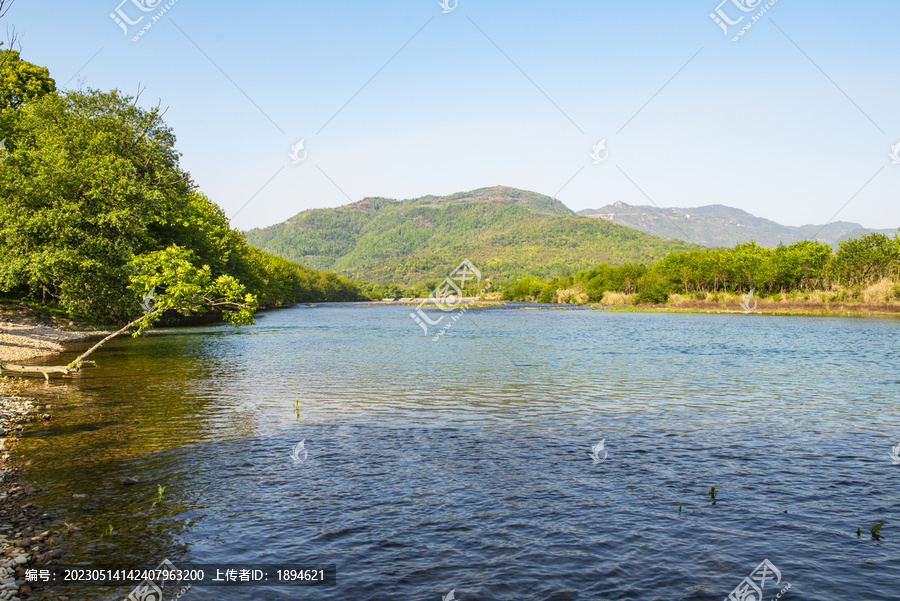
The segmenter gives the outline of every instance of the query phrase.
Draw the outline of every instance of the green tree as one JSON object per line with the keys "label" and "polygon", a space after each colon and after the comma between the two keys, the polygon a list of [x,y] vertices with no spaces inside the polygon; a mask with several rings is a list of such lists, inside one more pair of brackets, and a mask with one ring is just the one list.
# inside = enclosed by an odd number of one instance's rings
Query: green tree
{"label": "green tree", "polygon": [[737,245],[726,254],[727,267],[734,290],[738,292],[743,292],[753,289],[763,290],[768,289],[774,274],[772,262],[773,250],[769,248],[760,246],[755,242],[746,242]]}
{"label": "green tree", "polygon": [[833,253],[829,246],[820,242],[803,240],[787,246],[782,244],[777,247],[772,258],[772,262],[775,274],[773,281],[775,286],[783,292],[788,290],[817,288],[823,285],[829,260]]}
{"label": "green tree", "polygon": [[0,50],[0,111],[15,109],[56,91],[55,81],[50,77],[48,69],[21,59],[19,52],[11,49]]}
{"label": "green tree", "polygon": [[524,278],[509,284],[503,288],[502,296],[505,300],[516,301],[532,301],[540,294],[545,285],[544,281],[534,276],[528,276]]}
{"label": "green tree", "polygon": [[849,285],[865,286],[897,272],[900,261],[900,250],[896,241],[896,234],[894,240],[881,233],[872,233],[841,242],[835,255],[833,268],[835,276],[838,280]]}
{"label": "green tree", "polygon": [[0,165],[0,196],[6,200],[0,207],[0,252],[6,259],[0,266],[0,288],[10,289],[22,286],[52,296],[65,310],[121,321],[137,309],[132,303],[124,303],[131,257],[158,247],[153,234],[169,225],[170,215],[178,213],[190,187],[187,176],[178,167],[173,134],[163,123],[158,109],[144,110],[136,106],[134,99],[116,93],[91,92],[47,95],[18,109],[12,151]]}
{"label": "green tree", "polygon": [[163,250],[150,252],[136,257],[131,261],[134,273],[130,278],[130,289],[143,299],[145,313],[131,324],[137,325],[135,336],[142,334],[146,329],[153,326],[166,311],[173,311],[185,316],[212,311],[220,312],[225,320],[237,326],[253,323],[253,312],[259,307],[255,295],[248,293],[243,285],[234,276],[224,275],[214,276],[209,266],[195,267],[193,253],[186,249],[173,245]]}
{"label": "green tree", "polygon": [[670,292],[670,285],[662,274],[651,271],[639,279],[638,286],[637,303],[661,304],[667,302]]}

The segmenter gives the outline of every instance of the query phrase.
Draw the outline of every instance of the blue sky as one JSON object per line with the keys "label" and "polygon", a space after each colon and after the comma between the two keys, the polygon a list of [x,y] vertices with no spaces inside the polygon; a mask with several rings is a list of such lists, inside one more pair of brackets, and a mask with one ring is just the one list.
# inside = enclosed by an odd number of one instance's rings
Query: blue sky
{"label": "blue sky", "polygon": [[[458,0],[455,9],[444,14],[438,0],[391,2],[178,0],[134,43],[130,38],[167,4],[158,0],[86,0],[75,2],[17,0],[4,21],[19,33],[24,59],[47,66],[60,87],[117,88],[131,94],[144,87],[141,104],[169,107],[165,119],[175,129],[183,166],[241,230],[277,223],[305,209],[337,206],[369,196],[403,198],[456,192],[500,184],[556,196],[576,211],[621,202],[686,207],[721,203],[792,226],[846,219],[875,228],[900,227],[900,168],[888,155],[900,139],[900,53],[896,52],[900,3],[884,0],[863,3],[778,1],[734,43],[732,36],[767,4],[758,0],[608,1],[563,2]],[[718,7],[732,21],[745,17],[725,34],[709,16]],[[109,15],[118,9],[132,21],[145,17],[125,34]],[[604,138],[609,156],[597,165],[590,156],[592,147]],[[303,138],[306,159],[294,165],[289,152]]]}

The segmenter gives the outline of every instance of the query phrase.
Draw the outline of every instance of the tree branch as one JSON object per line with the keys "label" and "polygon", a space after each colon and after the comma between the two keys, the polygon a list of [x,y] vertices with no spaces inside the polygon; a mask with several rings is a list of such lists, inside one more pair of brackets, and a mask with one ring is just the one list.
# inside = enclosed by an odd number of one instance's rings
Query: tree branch
{"label": "tree branch", "polygon": [[3,18],[10,9],[15,1],[16,0],[0,0],[0,18]]}
{"label": "tree branch", "polygon": [[69,367],[75,369],[80,369],[80,367],[86,358],[92,354],[104,344],[113,338],[123,333],[134,326],[145,318],[150,313],[148,313],[122,327],[121,329],[107,336],[82,354],[69,364]]}

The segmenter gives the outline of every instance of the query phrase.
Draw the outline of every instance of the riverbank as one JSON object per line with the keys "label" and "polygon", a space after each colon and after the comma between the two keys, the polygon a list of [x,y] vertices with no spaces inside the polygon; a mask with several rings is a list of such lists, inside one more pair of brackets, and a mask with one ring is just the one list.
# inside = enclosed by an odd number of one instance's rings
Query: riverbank
{"label": "riverbank", "polygon": [[633,304],[633,300],[624,295],[608,299],[604,295],[604,301],[610,300],[609,305],[615,305],[615,310],[634,311],[699,313],[755,313],[767,315],[837,317],[900,318],[900,302],[866,302],[866,298],[856,301],[832,300],[824,295],[800,296],[777,295],[777,297],[757,298],[746,296],[720,294],[699,298],[674,294],[669,297],[665,303],[649,304]]}
{"label": "riverbank", "polygon": [[[66,533],[67,526],[31,502],[30,496],[39,490],[21,477],[19,466],[13,458],[19,434],[27,423],[51,419],[46,406],[37,404],[35,400],[20,395],[27,392],[27,383],[31,380],[0,378],[0,601],[13,601],[29,599],[44,601],[65,601],[69,598],[41,592],[39,582],[29,582],[26,578],[26,570],[51,569],[62,555],[61,539]],[[0,307],[0,360],[19,362],[65,351],[64,343],[86,339],[92,333],[65,331],[53,326],[78,327],[74,322],[64,322],[51,316],[36,314],[28,309]]]}
{"label": "riverbank", "polygon": [[[602,302],[556,302],[527,307],[533,310],[550,310],[565,307],[581,307],[585,309],[601,309],[609,311],[636,312],[707,313],[755,313],[767,315],[794,316],[842,317],[900,318],[900,303],[832,302],[826,300],[758,299],[729,295],[712,295],[706,300],[672,294],[665,303],[635,303],[637,295],[615,294],[606,293]],[[491,298],[467,298],[462,299],[460,305],[468,308],[502,306],[515,302]],[[372,305],[397,305],[415,307],[429,299],[401,299],[393,301],[372,301]]]}
{"label": "riverbank", "polygon": [[0,307],[0,360],[16,362],[59,353],[65,350],[64,343],[85,339],[92,334],[85,332],[65,331],[59,328],[65,324],[71,327],[76,325],[74,321],[64,322],[52,316],[42,316],[23,308]]}
{"label": "riverbank", "polygon": [[0,380],[0,599],[7,601],[34,599],[45,601],[65,601],[66,598],[41,592],[39,583],[27,581],[26,574],[28,570],[52,569],[63,553],[60,544],[65,524],[55,519],[30,501],[30,496],[39,490],[22,478],[18,467],[11,456],[15,449],[19,434],[26,423],[50,419],[50,415],[45,412],[46,406],[37,405],[34,400],[17,396],[18,389],[13,383]]}

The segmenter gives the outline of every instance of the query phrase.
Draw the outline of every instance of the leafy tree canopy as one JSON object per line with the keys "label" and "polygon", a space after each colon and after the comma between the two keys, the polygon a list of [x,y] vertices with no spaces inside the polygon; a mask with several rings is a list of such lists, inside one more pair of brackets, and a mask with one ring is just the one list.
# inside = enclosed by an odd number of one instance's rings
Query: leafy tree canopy
{"label": "leafy tree canopy", "polygon": [[11,49],[0,50],[0,110],[18,107],[56,91],[55,81],[50,77],[48,69],[20,59],[19,52]]}
{"label": "leafy tree canopy", "polygon": [[132,263],[137,272],[131,276],[130,288],[143,298],[143,308],[146,312],[134,335],[138,336],[147,328],[154,324],[166,310],[173,310],[184,316],[212,311],[222,311],[224,319],[237,326],[254,323],[252,315],[258,305],[255,295],[246,292],[244,285],[231,275],[220,275],[214,278],[208,264],[196,269],[192,260],[192,253],[186,249],[173,245],[163,250],[147,253],[133,258]]}
{"label": "leafy tree canopy", "polygon": [[129,287],[134,285],[133,277],[152,259],[160,270],[167,260],[184,275],[186,261],[199,271],[185,281],[210,288],[218,293],[242,285],[246,294],[254,295],[253,306],[279,306],[301,301],[356,300],[360,291],[354,283],[334,274],[318,272],[249,247],[240,233],[232,229],[222,209],[197,190],[188,173],[181,169],[173,131],[164,122],[162,109],[139,107],[139,99],[116,91],[84,90],[56,93],[46,70],[21,60],[16,52],[0,51],[0,88],[2,107],[0,125],[6,138],[6,154],[0,157],[0,292],[30,295],[57,302],[64,310],[101,320],[123,322],[140,315],[139,299]]}

